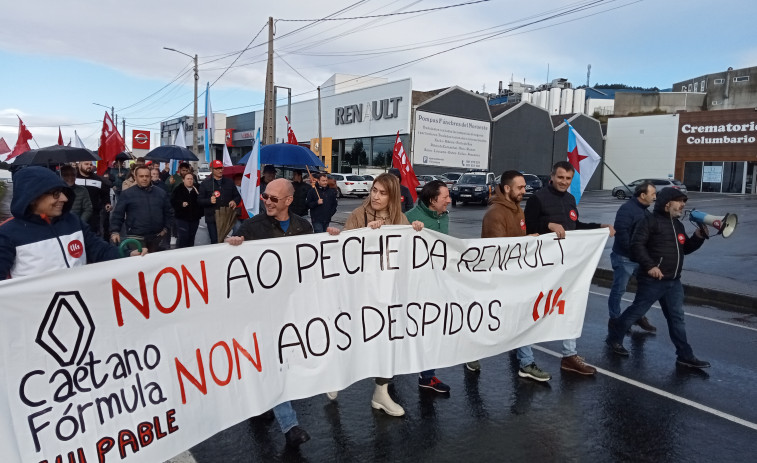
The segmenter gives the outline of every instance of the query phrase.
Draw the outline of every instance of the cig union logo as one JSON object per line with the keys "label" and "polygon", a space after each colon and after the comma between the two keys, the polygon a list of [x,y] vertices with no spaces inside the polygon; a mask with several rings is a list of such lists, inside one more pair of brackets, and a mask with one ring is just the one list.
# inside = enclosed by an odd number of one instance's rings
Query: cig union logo
{"label": "cig union logo", "polygon": [[75,363],[79,365],[83,361],[91,343],[95,328],[91,315],[81,296],[77,290],[68,292],[56,292],[48,307],[36,337],[36,343],[51,355],[63,368]]}

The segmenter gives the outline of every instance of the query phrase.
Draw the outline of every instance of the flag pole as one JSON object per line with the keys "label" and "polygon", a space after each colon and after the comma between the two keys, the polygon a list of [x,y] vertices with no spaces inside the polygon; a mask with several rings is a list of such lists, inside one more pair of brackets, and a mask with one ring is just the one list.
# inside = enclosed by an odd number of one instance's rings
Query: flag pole
{"label": "flag pole", "polygon": [[[305,165],[307,172],[308,170],[309,177],[313,177],[312,176],[309,170],[309,166],[307,165]],[[316,191],[317,196],[319,200],[321,199],[316,186],[314,188]]]}

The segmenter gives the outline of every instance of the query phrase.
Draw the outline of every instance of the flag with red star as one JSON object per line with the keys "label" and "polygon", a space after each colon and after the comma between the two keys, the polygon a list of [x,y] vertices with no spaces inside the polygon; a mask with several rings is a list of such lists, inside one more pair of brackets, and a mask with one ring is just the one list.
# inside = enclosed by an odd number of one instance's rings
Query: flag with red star
{"label": "flag with red star", "polygon": [[583,192],[588,184],[591,177],[601,161],[600,157],[596,152],[578,133],[569,123],[569,134],[567,156],[568,160],[574,168],[575,172],[569,190],[571,194],[575,197],[577,205]]}

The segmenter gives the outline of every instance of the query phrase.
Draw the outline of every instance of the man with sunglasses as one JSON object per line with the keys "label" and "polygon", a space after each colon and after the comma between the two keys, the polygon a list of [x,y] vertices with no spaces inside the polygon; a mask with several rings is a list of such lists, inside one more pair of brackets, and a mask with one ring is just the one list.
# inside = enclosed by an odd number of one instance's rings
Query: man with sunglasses
{"label": "man with sunglasses", "polygon": [[[0,280],[35,275],[45,272],[80,266],[91,263],[119,258],[118,249],[93,233],[88,224],[69,212],[73,203],[69,199],[74,197],[71,189],[60,177],[48,169],[41,167],[25,167],[14,175],[14,194],[11,204],[12,218],[0,224]],[[139,251],[133,251],[131,255],[139,255]]]}
{"label": "man with sunglasses", "polygon": [[676,349],[677,365],[698,369],[710,367],[710,363],[696,358],[686,336],[683,307],[683,289],[680,279],[685,255],[698,250],[708,237],[708,231],[705,226],[699,227],[691,237],[687,237],[685,229],[679,218],[683,216],[687,196],[676,188],[664,188],[657,195],[653,214],[643,218],[635,225],[630,244],[631,258],[639,264],[636,295],[633,302],[618,318],[611,320],[609,332],[606,342],[614,353],[621,356],[628,356],[629,352],[623,346],[623,340],[628,329],[645,315],[653,303],[659,301],[663,313],[667,322],[670,337]]}
{"label": "man with sunglasses", "polygon": [[241,196],[232,179],[223,176],[223,163],[217,159],[209,163],[212,170],[212,175],[207,177],[200,185],[198,193],[198,204],[204,208],[205,221],[210,238],[210,244],[218,243],[218,236],[215,217],[215,211],[226,206],[233,208],[240,202]]}
{"label": "man with sunglasses", "polygon": [[[265,208],[265,213],[260,213],[246,220],[233,236],[226,238],[225,242],[234,245],[240,245],[246,240],[255,240],[307,234],[313,234],[313,229],[308,221],[288,211],[293,200],[294,188],[288,180],[280,178],[271,181],[267,186],[266,191],[261,194],[262,202]],[[276,418],[289,446],[297,447],[311,438],[306,431],[298,426],[297,416],[290,402],[284,402],[274,407],[273,411]]]}

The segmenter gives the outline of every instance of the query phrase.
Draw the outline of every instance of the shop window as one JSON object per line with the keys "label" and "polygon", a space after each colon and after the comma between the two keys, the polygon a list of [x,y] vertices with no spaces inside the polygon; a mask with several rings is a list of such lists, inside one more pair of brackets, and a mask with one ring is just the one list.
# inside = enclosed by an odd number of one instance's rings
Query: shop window
{"label": "shop window", "polygon": [[702,169],[702,162],[686,162],[684,166],[684,173],[683,182],[689,191],[701,191]]}
{"label": "shop window", "polygon": [[733,80],[735,82],[745,82],[749,81],[749,76],[737,76],[739,77],[734,77]]}
{"label": "shop window", "polygon": [[722,181],[722,193],[742,193],[744,182],[745,162],[724,162]]}
{"label": "shop window", "polygon": [[722,84],[724,84],[725,80],[726,79],[720,78],[716,79],[714,79],[713,83],[717,85]]}

